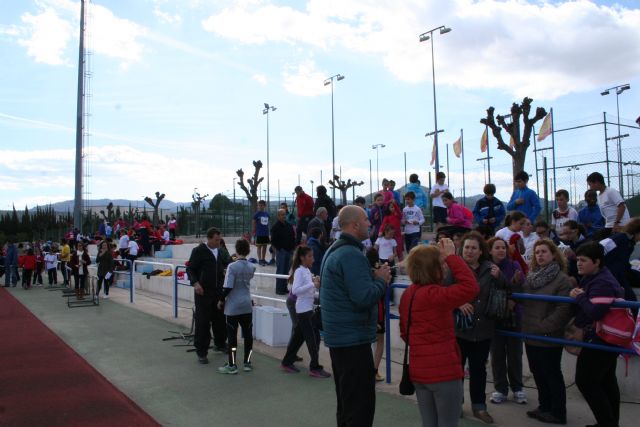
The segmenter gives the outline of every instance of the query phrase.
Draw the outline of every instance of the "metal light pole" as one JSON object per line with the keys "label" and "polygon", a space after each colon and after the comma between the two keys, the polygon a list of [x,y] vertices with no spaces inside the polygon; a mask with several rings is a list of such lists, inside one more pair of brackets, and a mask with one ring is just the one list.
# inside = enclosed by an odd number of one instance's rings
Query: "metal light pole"
{"label": "metal light pole", "polygon": [[383,144],[374,144],[376,145],[372,145],[372,149],[376,150],[376,172],[377,182],[377,186],[378,190],[380,188],[379,171],[379,148],[382,148],[387,147]]}
{"label": "metal light pole", "polygon": [[622,197],[624,197],[623,180],[622,158],[621,149],[621,139],[629,135],[621,135],[620,120],[619,99],[619,95],[625,91],[630,89],[630,84],[624,84],[609,88],[601,92],[601,96],[609,95],[611,90],[615,90],[616,96],[617,118],[617,123],[618,133],[617,137],[618,165],[619,187],[619,191]]}
{"label": "metal light pole", "polygon": [[[331,113],[332,135],[332,175],[331,180],[335,179],[335,144],[334,121],[334,83],[333,85],[334,78],[338,81],[343,80],[344,76],[340,74],[336,74],[324,80],[324,86],[331,85]],[[335,201],[335,187],[332,187],[332,197]]]}
{"label": "metal light pole", "polygon": [[276,111],[277,107],[264,103],[263,115],[266,115],[267,123],[266,131],[267,149],[267,192],[266,196],[267,206],[267,212],[270,208],[270,178],[269,155],[269,111]]}
{"label": "metal light pole", "polygon": [[436,149],[436,173],[440,172],[439,171],[439,159],[438,140],[437,109],[436,94],[435,73],[434,50],[433,39],[433,35],[434,31],[439,30],[440,34],[445,34],[451,31],[451,28],[444,26],[440,26],[438,27],[423,33],[419,35],[419,41],[423,42],[431,39],[432,72],[433,92],[434,114],[434,141]]}

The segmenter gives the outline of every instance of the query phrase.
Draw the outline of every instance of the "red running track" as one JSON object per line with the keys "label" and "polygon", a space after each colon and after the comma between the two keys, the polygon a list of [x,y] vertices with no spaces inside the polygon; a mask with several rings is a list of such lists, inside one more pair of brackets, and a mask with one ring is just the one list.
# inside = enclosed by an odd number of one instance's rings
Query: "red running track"
{"label": "red running track", "polygon": [[119,390],[47,327],[7,291],[0,288],[0,426],[63,426],[67,427],[82,426],[160,426],[155,420]]}

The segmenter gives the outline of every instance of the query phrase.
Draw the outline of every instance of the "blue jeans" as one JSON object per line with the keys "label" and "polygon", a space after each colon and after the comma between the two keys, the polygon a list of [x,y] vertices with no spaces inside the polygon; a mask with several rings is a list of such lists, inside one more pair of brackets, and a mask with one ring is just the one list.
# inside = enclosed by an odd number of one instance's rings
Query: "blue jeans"
{"label": "blue jeans", "polygon": [[[291,267],[292,256],[292,252],[284,249],[278,249],[276,253],[276,274],[288,274]],[[280,279],[279,277],[276,281],[276,293],[283,295],[288,293],[287,284],[287,279]]]}
{"label": "blue jeans", "polygon": [[14,265],[9,265],[5,266],[5,287],[7,287],[12,286],[10,285],[16,286],[17,282],[17,267]]}
{"label": "blue jeans", "polygon": [[405,239],[406,253],[408,254],[412,248],[416,246],[419,242],[421,237],[421,234],[422,233],[419,232],[415,233],[405,234]]}

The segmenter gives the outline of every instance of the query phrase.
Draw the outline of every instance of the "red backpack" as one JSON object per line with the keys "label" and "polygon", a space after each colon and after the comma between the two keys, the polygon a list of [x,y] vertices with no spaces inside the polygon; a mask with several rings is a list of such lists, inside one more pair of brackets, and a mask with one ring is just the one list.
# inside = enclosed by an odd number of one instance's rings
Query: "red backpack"
{"label": "red backpack", "polygon": [[471,210],[465,206],[462,206],[464,213],[465,218],[471,220],[473,220],[473,214]]}
{"label": "red backpack", "polygon": [[[604,341],[610,344],[620,346],[626,348],[631,348],[634,337],[639,338],[636,329],[636,321],[634,320],[630,309],[621,307],[610,307],[606,315],[600,320],[596,322],[596,334]],[[637,342],[633,345],[636,346],[636,351],[639,351],[640,342]],[[624,301],[624,299],[615,299],[615,301]]]}
{"label": "red backpack", "polygon": [[640,316],[638,316],[636,320],[635,328],[631,344],[633,350],[639,355],[640,355]]}

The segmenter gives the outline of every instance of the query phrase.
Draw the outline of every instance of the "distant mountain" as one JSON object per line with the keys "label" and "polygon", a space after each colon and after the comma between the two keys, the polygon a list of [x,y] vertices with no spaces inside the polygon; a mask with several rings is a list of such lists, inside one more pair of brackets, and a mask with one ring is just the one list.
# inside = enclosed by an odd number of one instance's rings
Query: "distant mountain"
{"label": "distant mountain", "polygon": [[[114,208],[119,206],[121,209],[128,208],[130,204],[132,208],[137,208],[141,209],[145,207],[148,210],[152,212],[153,208],[145,202],[140,200],[112,199],[97,199],[95,200],[89,200],[85,201],[86,206],[92,208],[105,208],[109,203],[113,203]],[[72,212],[74,207],[74,201],[72,200],[55,203],[51,205],[56,212]],[[179,206],[190,206],[192,202],[175,202],[165,199],[163,199],[160,204],[160,208],[174,210]],[[35,209],[35,207],[29,209]]]}

